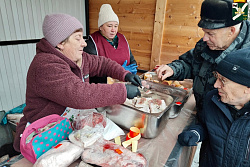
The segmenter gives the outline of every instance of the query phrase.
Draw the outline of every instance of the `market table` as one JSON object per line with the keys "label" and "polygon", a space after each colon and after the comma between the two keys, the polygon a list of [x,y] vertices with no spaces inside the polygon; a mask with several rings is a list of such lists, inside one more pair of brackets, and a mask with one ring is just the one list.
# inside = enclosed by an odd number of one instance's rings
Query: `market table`
{"label": "market table", "polygon": [[[165,127],[162,131],[156,138],[150,139],[141,138],[138,144],[138,148],[137,152],[142,153],[148,161],[148,167],[185,167],[190,166],[192,161],[194,152],[196,147],[184,147],[180,146],[177,140],[178,135],[186,128],[194,122],[195,118],[195,110],[194,112],[195,104],[194,95],[192,94],[184,105],[181,111],[177,117],[172,119],[169,119]],[[11,167],[31,167],[33,166],[31,162],[24,158],[11,165]],[[80,160],[78,160],[69,166],[73,167],[78,166]],[[125,135],[120,138],[124,141]]]}

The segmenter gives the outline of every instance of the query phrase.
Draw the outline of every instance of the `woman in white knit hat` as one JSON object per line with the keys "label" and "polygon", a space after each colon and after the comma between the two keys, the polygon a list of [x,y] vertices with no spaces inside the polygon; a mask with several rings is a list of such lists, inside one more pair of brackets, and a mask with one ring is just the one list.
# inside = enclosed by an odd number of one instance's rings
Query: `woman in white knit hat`
{"label": "woman in white knit hat", "polygon": [[[98,24],[99,31],[97,31],[90,35],[88,40],[86,40],[88,46],[84,48],[84,51],[90,54],[93,54],[99,56],[103,56],[111,59],[115,61],[124,67],[124,69],[129,71],[134,74],[138,73],[137,72],[137,63],[133,56],[128,43],[125,37],[125,36],[118,32],[119,21],[118,17],[114,12],[110,4],[103,4],[100,9],[99,15]],[[96,77],[94,78],[90,78],[90,82],[99,83],[107,83],[107,77]]]}
{"label": "woman in white knit hat", "polygon": [[[83,48],[86,47],[86,43],[83,37],[83,26],[76,18],[66,14],[50,14],[45,17],[43,24],[43,32],[44,36],[36,46],[36,54],[30,65],[27,76],[26,99],[26,106],[23,111],[24,116],[21,119],[16,129],[16,136],[14,144],[15,151],[20,151],[20,136],[23,132],[28,121],[31,123],[39,119],[48,115],[55,114],[61,115],[65,110],[68,107],[79,109],[89,109],[125,103],[126,98],[133,98],[138,95],[141,95],[137,87],[140,85],[140,78],[136,75],[124,70],[118,63],[104,57],[100,57],[83,52]],[[116,83],[111,85],[107,84],[89,84],[89,76],[97,76],[106,75],[122,81],[128,81],[133,84]]]}

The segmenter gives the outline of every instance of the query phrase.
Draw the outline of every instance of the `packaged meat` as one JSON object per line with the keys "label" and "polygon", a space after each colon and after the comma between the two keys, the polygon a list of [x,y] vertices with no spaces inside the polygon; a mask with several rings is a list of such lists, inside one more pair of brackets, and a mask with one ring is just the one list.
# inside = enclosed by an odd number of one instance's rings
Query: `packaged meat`
{"label": "packaged meat", "polygon": [[73,143],[80,147],[84,148],[87,147],[91,145],[99,139],[102,138],[104,131],[104,127],[99,124],[98,123],[95,127],[91,127],[87,125],[82,128],[83,129],[73,131],[69,136],[69,140]]}
{"label": "packaged meat", "polygon": [[77,146],[70,142],[66,140],[64,140],[54,147],[52,148],[48,151],[38,158],[33,167],[67,167],[81,156],[82,152],[83,152],[83,148]]}
{"label": "packaged meat", "polygon": [[146,160],[142,154],[132,152],[129,150],[121,146],[110,141],[104,140],[98,140],[97,142],[84,150],[81,157],[83,161],[88,163],[97,165],[105,167],[118,167],[116,166],[123,167],[128,167],[126,166],[133,167],[144,167],[148,164]]}
{"label": "packaged meat", "polygon": [[97,124],[95,127],[91,127],[87,125],[82,128],[83,129],[73,131],[69,136],[69,140],[76,145],[85,148],[83,147],[87,147],[94,143],[95,141],[101,138],[103,138],[106,140],[110,140],[115,138],[118,136],[125,135],[124,131],[112,121],[110,119],[106,118],[106,124],[105,129],[101,124]]}
{"label": "packaged meat", "polygon": [[78,166],[79,167],[93,167],[93,166],[88,164],[83,161],[81,161]]}
{"label": "packaged meat", "polygon": [[98,124],[101,124],[104,128],[106,125],[106,119],[105,115],[102,115],[105,113],[100,113],[91,111],[87,111],[85,112],[81,112],[77,115],[75,117],[73,121],[73,125],[72,125],[74,129],[79,130],[83,128],[84,128],[84,126],[94,127]]}

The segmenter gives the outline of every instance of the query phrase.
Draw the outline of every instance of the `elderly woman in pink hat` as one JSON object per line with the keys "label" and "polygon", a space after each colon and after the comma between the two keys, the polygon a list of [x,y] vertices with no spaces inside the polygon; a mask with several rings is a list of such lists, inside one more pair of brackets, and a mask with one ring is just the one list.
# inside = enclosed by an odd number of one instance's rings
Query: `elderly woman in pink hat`
{"label": "elderly woman in pink hat", "polygon": [[[66,14],[51,14],[44,17],[43,28],[42,26],[44,37],[37,43],[36,52],[37,52],[29,68],[27,76],[26,103],[23,113],[24,115],[20,121],[16,129],[16,137],[14,143],[15,150],[20,151],[20,137],[24,130],[27,123],[31,123],[39,119],[48,115],[55,114],[61,115],[65,110],[68,107],[79,109],[88,109],[107,106],[117,104],[121,104],[125,102],[126,98],[133,98],[141,94],[137,87],[141,84],[138,76],[127,71],[117,63],[107,58],[88,54],[82,51],[87,45],[83,37],[83,26],[76,18]],[[105,75],[123,81],[131,82],[133,84],[116,83],[111,85],[105,84],[89,84],[89,77],[98,76],[103,76]]]}
{"label": "elderly woman in pink hat", "polygon": [[[111,59],[115,61],[124,67],[124,69],[129,71],[134,74],[138,73],[137,72],[137,63],[130,49],[128,42],[123,34],[119,33],[118,31],[119,21],[118,17],[114,12],[110,4],[103,4],[100,9],[98,21],[98,26],[99,30],[90,35],[88,40],[86,40],[88,46],[84,48],[84,51],[90,54],[93,54],[99,56],[103,56]],[[90,82],[99,83],[107,83],[107,77],[98,78],[96,77],[92,78],[91,76],[90,81]]]}

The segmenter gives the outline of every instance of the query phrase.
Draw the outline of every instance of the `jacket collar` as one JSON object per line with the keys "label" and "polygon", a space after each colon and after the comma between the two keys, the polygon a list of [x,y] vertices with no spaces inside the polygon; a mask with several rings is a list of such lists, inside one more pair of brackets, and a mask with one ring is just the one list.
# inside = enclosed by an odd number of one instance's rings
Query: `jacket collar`
{"label": "jacket collar", "polygon": [[250,102],[246,103],[242,109],[238,110],[234,108],[234,106],[229,105],[222,102],[221,101],[219,96],[217,95],[213,95],[212,100],[221,110],[232,123],[234,120],[231,114],[229,107],[231,107],[233,109],[237,110],[237,111],[239,114],[238,118],[239,117],[240,117],[246,114],[249,114],[250,110]]}
{"label": "jacket collar", "polygon": [[[223,59],[230,53],[235,50],[237,50],[241,48],[249,47],[249,43],[248,42],[246,43],[247,42],[245,41],[249,41],[249,37],[248,33],[249,29],[249,24],[248,26],[249,22],[247,21],[243,21],[242,24],[240,32],[237,37],[228,48],[224,51],[223,51],[221,55],[215,59],[215,61],[217,64]],[[245,42],[246,44],[246,47],[244,44]]]}
{"label": "jacket collar", "polygon": [[234,120],[230,112],[230,111],[227,106],[223,103],[221,101],[218,95],[213,95],[212,100],[221,110],[230,121],[233,122]]}
{"label": "jacket collar", "polygon": [[[81,70],[80,69],[75,62],[74,62],[68,58],[60,52],[54,47],[44,38],[43,38],[37,43],[36,48],[37,54],[42,53],[52,54],[62,59],[73,69],[77,69]],[[82,61],[82,65],[83,67],[83,63]]]}
{"label": "jacket collar", "polygon": [[228,105],[230,108],[230,110],[235,110],[237,112],[236,117],[236,119],[244,115],[249,113],[250,111],[250,102],[246,103],[241,109],[237,109],[233,106],[232,105]]}

